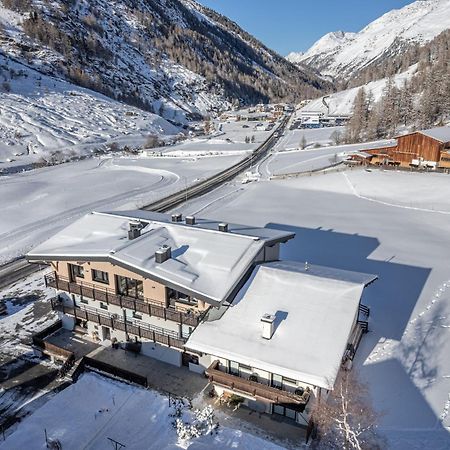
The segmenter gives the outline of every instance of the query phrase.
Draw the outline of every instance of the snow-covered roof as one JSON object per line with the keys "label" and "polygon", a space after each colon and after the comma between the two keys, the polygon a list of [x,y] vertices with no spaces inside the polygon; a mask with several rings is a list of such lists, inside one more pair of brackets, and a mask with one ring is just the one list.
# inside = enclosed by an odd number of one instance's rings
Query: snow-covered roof
{"label": "snow-covered roof", "polygon": [[[132,210],[130,211],[112,211],[104,212],[104,214],[127,218],[131,220],[152,221],[167,224],[172,224],[181,227],[209,230],[218,230],[218,225],[223,222],[214,220],[195,217],[195,225],[188,225],[184,222],[172,223],[171,215],[152,211],[140,210]],[[228,223],[228,232],[232,234],[246,236],[263,240],[268,245],[272,245],[279,242],[285,242],[295,236],[295,233],[271,228],[261,227],[255,227],[247,225]]]}
{"label": "snow-covered roof", "polygon": [[450,142],[450,127],[448,126],[444,126],[442,127],[438,127],[419,131],[420,133],[437,140],[440,142],[445,143]]}
{"label": "snow-covered roof", "polygon": [[[371,275],[319,266],[310,266],[306,269],[303,263],[283,261],[264,264],[257,267],[249,280],[239,293],[235,300],[219,320],[211,320],[200,324],[188,340],[186,347],[193,350],[224,358],[283,376],[328,389],[333,387],[359,308],[359,304],[363,289],[378,277]],[[270,340],[261,337],[261,317],[267,313],[275,316],[275,332]]]}
{"label": "snow-covered roof", "polygon": [[[102,213],[93,213],[86,215],[28,253],[27,257],[29,261],[53,260],[98,261],[108,261],[187,293],[214,305],[218,305],[229,297],[253,263],[258,254],[271,238],[281,238],[283,233],[273,229],[275,234],[268,233],[267,238],[241,233],[219,231],[215,228],[199,227],[169,222],[168,216],[160,214],[162,220],[156,220],[157,215],[129,211],[125,216]],[[127,239],[130,221],[140,219],[144,227],[141,232],[141,236],[132,240]],[[155,252],[165,245],[171,247],[172,257],[163,263],[156,263]],[[284,233],[285,239],[292,237],[292,233]],[[261,236],[266,235],[261,230]],[[156,218],[151,221],[150,216]]]}

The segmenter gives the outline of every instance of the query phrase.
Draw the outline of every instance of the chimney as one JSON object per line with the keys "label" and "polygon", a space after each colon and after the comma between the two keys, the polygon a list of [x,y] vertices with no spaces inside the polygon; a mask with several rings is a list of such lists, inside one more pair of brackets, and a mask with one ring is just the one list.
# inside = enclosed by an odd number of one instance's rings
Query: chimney
{"label": "chimney", "polygon": [[191,225],[195,225],[196,221],[195,223],[195,217],[193,216],[186,216],[186,220],[185,218],[186,224]]}
{"label": "chimney", "polygon": [[224,232],[228,232],[228,224],[226,223],[219,223],[218,227],[219,231]]}
{"label": "chimney", "polygon": [[273,335],[275,330],[274,327],[274,323],[276,318],[274,315],[268,314],[264,314],[261,319],[262,329],[262,337],[265,339],[269,340],[271,339]]}
{"label": "chimney", "polygon": [[128,238],[129,240],[133,240],[135,239],[141,235],[142,224],[140,222],[136,221],[132,221],[130,222],[129,223]]}
{"label": "chimney", "polygon": [[173,213],[171,217],[172,221],[173,222],[181,222],[182,220],[182,214],[180,213],[175,213],[174,215]]}
{"label": "chimney", "polygon": [[165,245],[159,249],[155,252],[155,259],[156,263],[160,264],[165,262],[166,261],[171,258],[171,247]]}

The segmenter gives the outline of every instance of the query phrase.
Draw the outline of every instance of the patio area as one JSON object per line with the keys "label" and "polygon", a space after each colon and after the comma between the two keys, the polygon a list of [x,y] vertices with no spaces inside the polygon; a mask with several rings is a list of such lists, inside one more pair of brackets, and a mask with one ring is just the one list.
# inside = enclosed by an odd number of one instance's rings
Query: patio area
{"label": "patio area", "polygon": [[76,361],[87,355],[93,351],[100,347],[100,345],[84,337],[80,334],[78,334],[63,328],[52,334],[45,339],[45,341],[57,347],[59,347],[74,353]]}
{"label": "patio area", "polygon": [[121,349],[114,349],[111,347],[99,347],[86,356],[90,358],[133,373],[147,378],[148,387],[163,392],[186,398],[192,399],[204,390],[209,382],[205,377],[196,373],[190,371],[185,367],[178,367],[143,355],[137,354]]}
{"label": "patio area", "polygon": [[208,404],[212,405],[215,409],[221,425],[242,430],[278,444],[282,443],[286,448],[298,449],[306,440],[306,428],[299,426],[293,421],[284,417],[276,415],[270,415],[258,412],[247,407],[243,406],[234,411],[232,408],[216,403],[217,398],[212,398],[207,395],[209,387],[195,399],[193,403],[194,408],[199,406]]}

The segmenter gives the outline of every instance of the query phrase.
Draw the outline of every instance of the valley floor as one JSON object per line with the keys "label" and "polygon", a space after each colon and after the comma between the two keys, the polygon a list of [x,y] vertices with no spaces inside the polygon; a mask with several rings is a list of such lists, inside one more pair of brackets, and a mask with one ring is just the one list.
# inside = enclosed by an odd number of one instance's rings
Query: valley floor
{"label": "valley floor", "polygon": [[449,175],[355,170],[340,173],[321,174],[291,180],[261,181],[233,190],[230,186],[187,204],[182,212],[186,214],[201,210],[201,215],[213,219],[259,226],[265,225],[295,232],[297,237],[282,248],[281,258],[377,274],[380,279],[366,290],[362,302],[371,307],[370,333],[365,336],[356,358],[356,369],[369,384],[375,408],[382,414],[380,428],[393,450],[446,449],[450,447],[450,298],[450,280],[448,223],[450,212],[450,181]]}

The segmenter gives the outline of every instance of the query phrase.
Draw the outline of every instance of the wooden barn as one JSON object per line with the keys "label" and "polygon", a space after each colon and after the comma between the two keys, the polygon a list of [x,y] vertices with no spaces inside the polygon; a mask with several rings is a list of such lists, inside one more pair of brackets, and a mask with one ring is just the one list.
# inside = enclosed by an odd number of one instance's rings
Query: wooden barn
{"label": "wooden barn", "polygon": [[406,167],[425,167],[429,168],[446,167],[450,167],[449,155],[450,145],[450,127],[439,127],[425,130],[413,132],[396,138],[397,142],[396,146],[370,151],[375,157],[372,163],[396,165]]}

